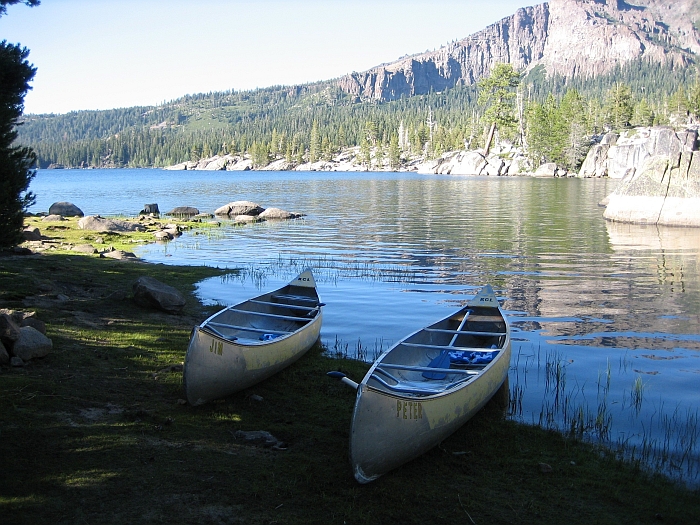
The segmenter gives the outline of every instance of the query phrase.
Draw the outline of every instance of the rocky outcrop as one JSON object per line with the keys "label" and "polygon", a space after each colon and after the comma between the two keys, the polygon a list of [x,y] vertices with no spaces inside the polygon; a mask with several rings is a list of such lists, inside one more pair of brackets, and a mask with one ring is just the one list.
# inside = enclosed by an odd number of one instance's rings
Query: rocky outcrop
{"label": "rocky outcrop", "polygon": [[697,130],[676,131],[669,127],[654,127],[650,128],[638,128],[617,134],[611,132],[603,136],[601,141],[590,149],[577,175],[584,178],[597,177],[607,177],[620,179],[627,176],[643,165],[648,158],[658,156],[669,158],[675,157],[683,151],[691,152],[696,150]]}
{"label": "rocky outcrop", "polygon": [[[416,167],[417,173],[430,174],[489,176],[508,176],[528,174],[532,174],[531,163],[525,156],[520,148],[515,148],[508,144],[504,144],[493,148],[486,156],[482,150],[466,150],[446,153],[439,158],[423,162]],[[557,176],[554,172],[551,176]]]}
{"label": "rocky outcrop", "polygon": [[568,77],[580,76],[589,77],[611,71],[616,66],[635,59],[647,59],[657,62],[670,62],[676,65],[689,65],[692,61],[692,53],[700,53],[700,39],[690,14],[699,11],[694,0],[677,0],[672,8],[665,0],[636,0],[632,6],[623,0],[610,1],[594,0],[553,0],[546,3],[520,9],[514,14],[464,39],[454,42],[435,51],[404,57],[390,64],[384,64],[360,73],[354,72],[339,79],[336,84],[343,91],[365,100],[387,101],[448,89],[458,85],[472,85],[488,74],[495,63],[511,63],[517,70],[527,71],[541,65],[548,75],[558,74]]}
{"label": "rocky outcrop", "polygon": [[239,171],[247,171],[252,169],[252,159],[247,155],[244,156],[227,154],[223,156],[218,155],[201,159],[198,161],[188,161],[163,168],[166,170],[206,170],[211,171],[216,170]]}
{"label": "rocky outcrop", "polygon": [[679,226],[700,226],[700,152],[696,150],[697,130],[691,130],[677,133],[667,128],[641,129],[628,137],[623,135],[608,150],[608,157],[614,154],[612,163],[607,158],[609,175],[611,168],[615,174],[624,173],[619,185],[608,198],[604,217],[611,221]]}

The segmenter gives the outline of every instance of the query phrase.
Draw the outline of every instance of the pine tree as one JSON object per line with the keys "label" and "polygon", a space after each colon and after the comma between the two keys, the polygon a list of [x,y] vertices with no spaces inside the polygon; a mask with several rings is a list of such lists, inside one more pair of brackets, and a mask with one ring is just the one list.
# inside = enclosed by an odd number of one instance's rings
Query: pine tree
{"label": "pine tree", "polygon": [[632,94],[629,86],[621,83],[616,83],[607,93],[605,110],[607,123],[611,125],[614,129],[620,129],[628,127],[632,118],[633,112],[633,107]]}
{"label": "pine tree", "polygon": [[312,126],[310,137],[309,154],[309,162],[312,163],[318,161],[321,155],[322,147],[321,137],[320,136],[318,122],[314,119]]}
{"label": "pine tree", "polygon": [[[30,88],[29,84],[37,70],[26,60],[30,51],[26,48],[22,48],[18,45],[8,44],[4,39],[0,44],[0,248],[12,247],[22,242],[22,232],[25,212],[35,201],[34,195],[27,191],[30,183],[35,174],[34,168],[36,161],[36,156],[30,148],[13,145],[17,135],[18,121],[22,114],[24,98]],[[4,11],[4,5],[0,5],[0,16]]]}

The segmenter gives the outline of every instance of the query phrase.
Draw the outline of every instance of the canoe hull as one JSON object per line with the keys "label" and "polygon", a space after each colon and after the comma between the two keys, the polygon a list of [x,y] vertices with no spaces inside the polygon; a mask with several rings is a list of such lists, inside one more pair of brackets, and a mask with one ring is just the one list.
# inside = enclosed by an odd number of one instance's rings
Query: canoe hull
{"label": "canoe hull", "polygon": [[184,364],[183,381],[187,401],[192,405],[198,405],[233,394],[266,379],[285,368],[305,354],[319,339],[322,321],[322,311],[311,270],[306,270],[286,286],[221,310],[193,329]]}
{"label": "canoe hull", "polygon": [[510,329],[491,287],[487,285],[466,306],[449,316],[408,336],[391,347],[377,359],[358,386],[350,436],[350,459],[355,477],[359,483],[367,483],[426,452],[452,434],[479,411],[494,395],[507,379],[511,356]]}
{"label": "canoe hull", "polygon": [[497,361],[477,379],[454,391],[428,397],[413,397],[391,394],[363,384],[359,386],[353,417],[350,445],[350,458],[356,480],[361,483],[367,483],[417,457],[428,451],[452,434],[477,413],[499,389],[507,377],[511,351],[509,343]]}
{"label": "canoe hull", "polygon": [[256,384],[283,370],[301,357],[315,344],[319,337],[322,319],[320,312],[318,317],[302,331],[283,339],[269,344],[256,346],[236,344],[206,332],[199,327],[195,327],[187,352],[185,371],[183,377],[185,391],[188,403],[195,406],[230,395]]}

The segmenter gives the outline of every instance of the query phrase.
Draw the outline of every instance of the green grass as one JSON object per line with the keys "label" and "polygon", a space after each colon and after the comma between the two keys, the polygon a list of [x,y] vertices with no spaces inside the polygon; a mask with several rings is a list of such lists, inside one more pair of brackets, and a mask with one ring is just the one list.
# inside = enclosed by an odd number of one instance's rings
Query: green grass
{"label": "green grass", "polygon": [[[33,310],[46,322],[54,347],[52,353],[21,368],[0,368],[0,516],[3,524],[151,524],[444,523],[633,524],[644,523],[686,524],[700,522],[700,494],[677,486],[662,477],[645,475],[636,465],[619,461],[598,448],[544,429],[517,424],[504,418],[505,399],[500,395],[455,434],[424,455],[368,485],[359,485],[353,478],[348,458],[348,440],[355,392],[325,375],[328,370],[341,370],[358,381],[367,369],[367,363],[327,357],[319,345],[285,371],[243,392],[197,408],[183,403],[181,367],[191,328],[210,312],[191,295],[196,281],[224,273],[218,269],[155,265],[49,252],[40,256],[0,257],[0,307]],[[141,275],[149,275],[178,289],[189,298],[183,315],[170,315],[140,308],[131,299],[131,283]],[[286,450],[275,450],[236,439],[237,430],[266,430],[285,443]]]}

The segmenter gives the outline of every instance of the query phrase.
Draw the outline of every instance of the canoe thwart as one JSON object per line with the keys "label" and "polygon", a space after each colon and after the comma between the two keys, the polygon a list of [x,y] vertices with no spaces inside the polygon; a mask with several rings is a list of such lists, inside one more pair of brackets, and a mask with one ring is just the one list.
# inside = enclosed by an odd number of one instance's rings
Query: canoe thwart
{"label": "canoe thwart", "polygon": [[263,305],[272,306],[283,308],[311,311],[317,310],[317,309],[324,304],[320,304],[317,306],[307,306],[297,305],[279,302],[274,302],[259,300],[252,299],[247,302],[251,303]]}
{"label": "canoe thwart", "polygon": [[489,336],[505,336],[507,332],[496,332],[476,331],[454,330],[443,329],[433,328],[425,328],[424,331],[429,332],[433,332],[451,334],[456,334],[460,335],[462,334],[466,335]]}
{"label": "canoe thwart", "polygon": [[229,341],[236,341],[238,337],[232,336],[228,336],[215,329],[215,328],[208,325],[207,324],[208,329],[216,335],[220,337]]}
{"label": "canoe thwart", "polygon": [[446,345],[439,345],[416,343],[402,342],[398,344],[409,347],[422,348],[444,350],[454,351],[485,352],[496,352],[500,349],[494,349],[478,347],[466,347]]}
{"label": "canoe thwart", "polygon": [[427,372],[436,372],[449,374],[466,375],[478,375],[479,371],[461,369],[443,368],[438,368],[426,366],[422,366],[406,365],[386,363],[382,362],[381,365],[377,366],[377,369],[381,370],[385,368],[400,370]]}
{"label": "canoe thwart", "polygon": [[[209,327],[214,327],[224,328],[236,330],[240,331],[244,331],[260,333],[271,333],[275,334],[280,335],[291,333],[290,331],[286,331],[274,330],[267,328],[258,328],[246,326],[226,324],[214,322],[210,322],[203,325],[203,328]],[[212,328],[212,331],[216,331],[215,328]],[[226,336],[222,336],[226,338],[230,338]]]}
{"label": "canoe thwart", "polygon": [[276,294],[272,295],[272,299],[277,299],[293,301],[297,301],[309,303],[319,306],[325,306],[325,303],[319,303],[317,299],[315,298],[305,296],[289,294]]}
{"label": "canoe thwart", "polygon": [[302,321],[306,322],[312,319],[312,317],[302,317],[268,313],[242,309],[230,308],[229,311],[231,312],[244,313],[250,315],[255,315],[293,321]]}

